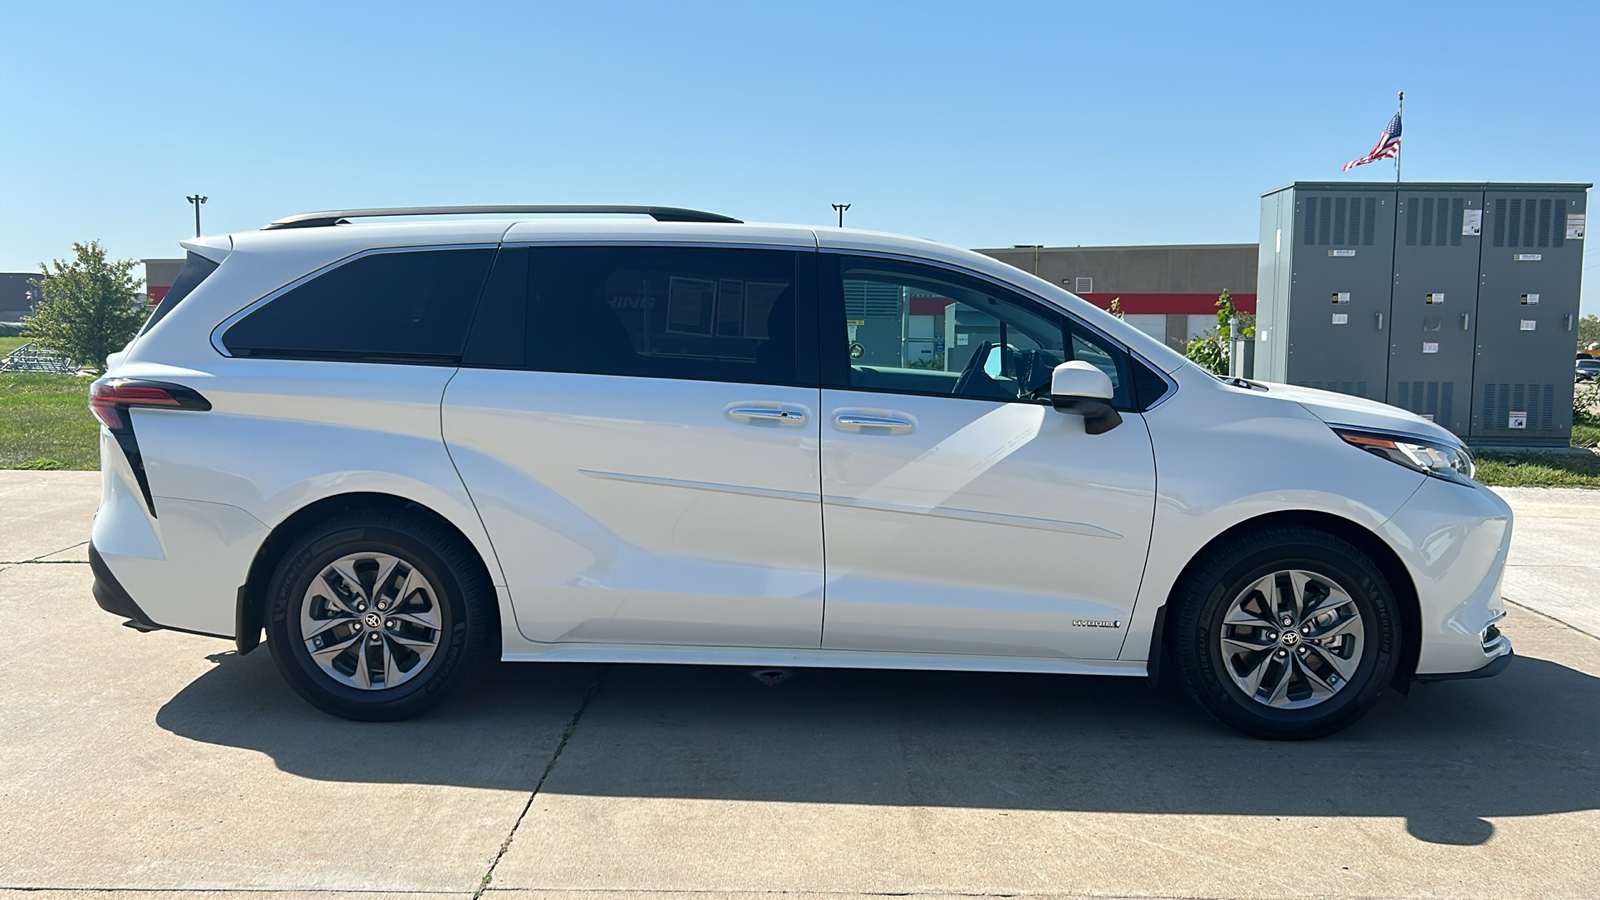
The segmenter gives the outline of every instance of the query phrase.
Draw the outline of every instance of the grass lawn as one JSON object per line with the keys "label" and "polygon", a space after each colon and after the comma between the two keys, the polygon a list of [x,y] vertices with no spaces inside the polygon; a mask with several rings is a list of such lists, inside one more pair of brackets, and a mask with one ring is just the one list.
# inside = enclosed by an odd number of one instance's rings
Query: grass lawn
{"label": "grass lawn", "polygon": [[1477,480],[1490,486],[1600,488],[1600,455],[1539,452],[1499,453],[1485,450],[1477,456]]}
{"label": "grass lawn", "polygon": [[21,337],[0,337],[0,357],[8,354],[22,345],[29,342],[32,339]]}
{"label": "grass lawn", "polygon": [[48,374],[0,374],[0,468],[65,469],[95,469],[99,467],[98,422],[87,409],[88,388],[93,378]]}

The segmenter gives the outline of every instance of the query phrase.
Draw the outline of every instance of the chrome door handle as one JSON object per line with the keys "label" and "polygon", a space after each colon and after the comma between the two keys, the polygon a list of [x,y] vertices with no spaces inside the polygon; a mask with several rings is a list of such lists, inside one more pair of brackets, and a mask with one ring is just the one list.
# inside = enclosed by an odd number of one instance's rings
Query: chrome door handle
{"label": "chrome door handle", "polygon": [[727,409],[725,414],[738,421],[799,425],[804,423],[809,416],[802,410],[792,408],[736,405]]}
{"label": "chrome door handle", "polygon": [[908,417],[892,414],[839,413],[834,416],[834,422],[837,427],[847,430],[872,429],[881,429],[890,433],[906,433],[914,430],[914,422]]}

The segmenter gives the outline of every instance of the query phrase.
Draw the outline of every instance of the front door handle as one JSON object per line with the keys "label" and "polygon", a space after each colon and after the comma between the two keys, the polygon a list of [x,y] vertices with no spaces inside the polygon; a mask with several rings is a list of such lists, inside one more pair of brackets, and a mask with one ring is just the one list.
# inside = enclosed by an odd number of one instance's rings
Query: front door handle
{"label": "front door handle", "polygon": [[738,421],[755,424],[803,425],[808,418],[807,412],[801,408],[789,406],[734,405],[725,410],[728,417]]}
{"label": "front door handle", "polygon": [[837,412],[833,419],[835,426],[843,430],[855,431],[870,430],[876,432],[880,431],[890,433],[908,433],[914,430],[916,422],[909,416],[898,413],[870,413],[869,412]]}

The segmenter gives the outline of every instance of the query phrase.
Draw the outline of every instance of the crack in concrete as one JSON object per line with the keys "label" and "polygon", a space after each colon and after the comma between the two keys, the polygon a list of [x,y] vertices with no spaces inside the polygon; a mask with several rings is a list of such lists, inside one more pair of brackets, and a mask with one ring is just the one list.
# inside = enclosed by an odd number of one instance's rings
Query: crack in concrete
{"label": "crack in concrete", "polygon": [[523,808],[517,817],[493,860],[485,872],[476,890],[472,896],[472,900],[480,900],[491,884],[495,869],[508,851],[516,833],[529,811],[540,790],[555,766],[591,701],[599,691],[609,667],[605,667],[588,688],[573,716],[564,729],[557,746]]}
{"label": "crack in concrete", "polygon": [[83,560],[47,560],[46,557],[52,556],[88,545],[89,541],[83,540],[67,547],[41,554],[33,558],[22,560],[0,560],[0,566],[32,564],[88,564]]}

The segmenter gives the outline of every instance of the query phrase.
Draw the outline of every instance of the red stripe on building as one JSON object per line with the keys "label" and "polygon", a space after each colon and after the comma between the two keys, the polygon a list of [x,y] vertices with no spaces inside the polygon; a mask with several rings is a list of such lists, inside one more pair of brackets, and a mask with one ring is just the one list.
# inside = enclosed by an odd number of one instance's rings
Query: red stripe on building
{"label": "red stripe on building", "polygon": [[[1102,309],[1108,309],[1114,299],[1120,298],[1120,310],[1127,314],[1215,314],[1218,294],[1202,293],[1087,293],[1078,295]],[[1238,311],[1253,315],[1256,311],[1256,294],[1231,294]]]}
{"label": "red stripe on building", "polygon": [[170,289],[170,286],[156,286],[152,285],[147,287],[146,291],[148,295],[150,303],[157,304],[163,299]]}

